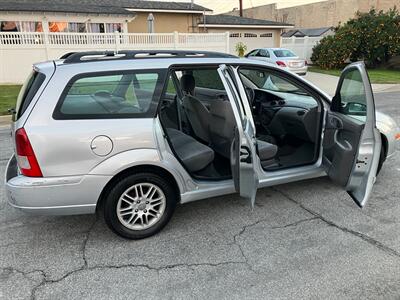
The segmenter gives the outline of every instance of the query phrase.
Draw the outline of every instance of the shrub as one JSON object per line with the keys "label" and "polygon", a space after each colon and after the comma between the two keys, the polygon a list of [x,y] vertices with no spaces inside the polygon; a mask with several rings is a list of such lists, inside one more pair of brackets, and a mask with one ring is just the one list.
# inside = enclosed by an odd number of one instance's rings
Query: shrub
{"label": "shrub", "polygon": [[364,60],[370,66],[375,67],[381,64],[388,62],[390,58],[400,54],[400,15],[396,8],[385,12],[372,9],[367,13],[357,13],[355,18],[349,21],[343,25],[339,25],[335,30],[335,34],[324,38],[313,49],[313,53],[311,60],[322,68],[338,68],[350,61]]}

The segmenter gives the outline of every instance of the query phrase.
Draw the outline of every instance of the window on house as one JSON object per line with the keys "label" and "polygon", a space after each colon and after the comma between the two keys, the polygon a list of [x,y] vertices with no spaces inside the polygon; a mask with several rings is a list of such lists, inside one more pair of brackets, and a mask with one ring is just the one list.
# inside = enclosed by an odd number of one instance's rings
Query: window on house
{"label": "window on house", "polygon": [[68,24],[68,32],[82,33],[86,32],[86,24],[84,23],[71,22],[69,23]]}
{"label": "window on house", "polygon": [[264,33],[259,35],[261,36],[259,37],[273,37],[273,34],[271,33]]}
{"label": "window on house", "polygon": [[68,22],[48,22],[49,32],[68,32]]}
{"label": "window on house", "polygon": [[241,33],[232,33],[231,32],[230,37],[234,38],[238,38],[241,37]]}
{"label": "window on house", "polygon": [[118,32],[122,32],[122,24],[120,23],[106,23],[106,28],[105,28],[107,33]]}
{"label": "window on house", "polygon": [[244,33],[244,37],[247,38],[245,37],[249,38],[252,38],[257,37],[257,34],[251,33]]}
{"label": "window on house", "polygon": [[0,21],[0,31],[3,32],[42,32],[42,24],[41,22],[29,21]]}

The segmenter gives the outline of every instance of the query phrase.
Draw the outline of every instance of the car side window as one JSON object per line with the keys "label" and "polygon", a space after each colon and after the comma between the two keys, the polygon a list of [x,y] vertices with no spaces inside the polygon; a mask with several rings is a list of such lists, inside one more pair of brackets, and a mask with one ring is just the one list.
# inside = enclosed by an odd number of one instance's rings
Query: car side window
{"label": "car side window", "polygon": [[192,71],[192,74],[195,80],[196,86],[197,87],[201,88],[205,88],[219,90],[224,90],[224,87],[222,82],[216,69],[198,69]]}
{"label": "car side window", "polygon": [[124,72],[109,74],[89,74],[79,75],[71,80],[64,91],[53,115],[55,119],[81,119],[131,117],[145,117],[154,116],[157,105],[164,83],[165,71],[155,71]]}
{"label": "car side window", "polygon": [[366,108],[367,102],[365,89],[361,74],[358,69],[354,69],[347,72],[345,75],[340,87],[339,94],[341,105],[340,112],[344,114],[357,119],[365,122],[366,118],[367,110]]}
{"label": "car side window", "polygon": [[248,56],[253,57],[253,56],[257,56],[257,55],[259,51],[258,50],[254,50],[250,52]]}
{"label": "car side window", "polygon": [[270,58],[270,55],[268,51],[264,49],[261,49],[259,52],[259,56],[263,57]]}

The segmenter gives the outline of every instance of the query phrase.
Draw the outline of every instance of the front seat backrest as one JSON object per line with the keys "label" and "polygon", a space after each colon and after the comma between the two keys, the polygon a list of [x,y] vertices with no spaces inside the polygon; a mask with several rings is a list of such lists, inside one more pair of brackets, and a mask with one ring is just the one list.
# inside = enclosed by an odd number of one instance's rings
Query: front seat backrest
{"label": "front seat backrest", "polygon": [[181,77],[181,87],[184,93],[183,101],[183,105],[189,122],[197,138],[201,139],[203,141],[208,143],[210,142],[209,133],[209,129],[210,115],[208,110],[202,102],[194,96],[195,80],[193,76],[189,74],[186,74]]}
{"label": "front seat backrest", "polygon": [[227,158],[230,158],[230,151],[231,143],[234,137],[234,129],[236,125],[233,112],[232,107],[229,101],[225,101],[221,99],[219,99],[212,102],[210,106],[210,132],[211,144],[214,150],[221,155]]}

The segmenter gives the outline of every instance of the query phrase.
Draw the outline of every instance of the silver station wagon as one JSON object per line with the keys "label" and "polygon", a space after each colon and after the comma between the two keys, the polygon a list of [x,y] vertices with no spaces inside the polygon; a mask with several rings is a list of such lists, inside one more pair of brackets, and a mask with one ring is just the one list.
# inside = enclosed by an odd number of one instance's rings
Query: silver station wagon
{"label": "silver station wagon", "polygon": [[122,51],[118,53],[104,52],[69,53],[59,60],[35,64],[31,74],[22,88],[16,106],[12,128],[15,154],[9,161],[6,172],[6,187],[9,204],[29,213],[69,215],[102,212],[109,228],[125,238],[136,239],[148,237],[161,230],[169,221],[177,204],[238,192],[253,206],[258,188],[327,175],[336,184],[346,190],[359,206],[364,206],[370,196],[377,172],[386,158],[395,152],[398,129],[392,118],[376,112],[370,83],[363,63],[350,64],[343,72],[334,99],[298,76],[260,61],[242,59],[222,53],[177,51]]}

